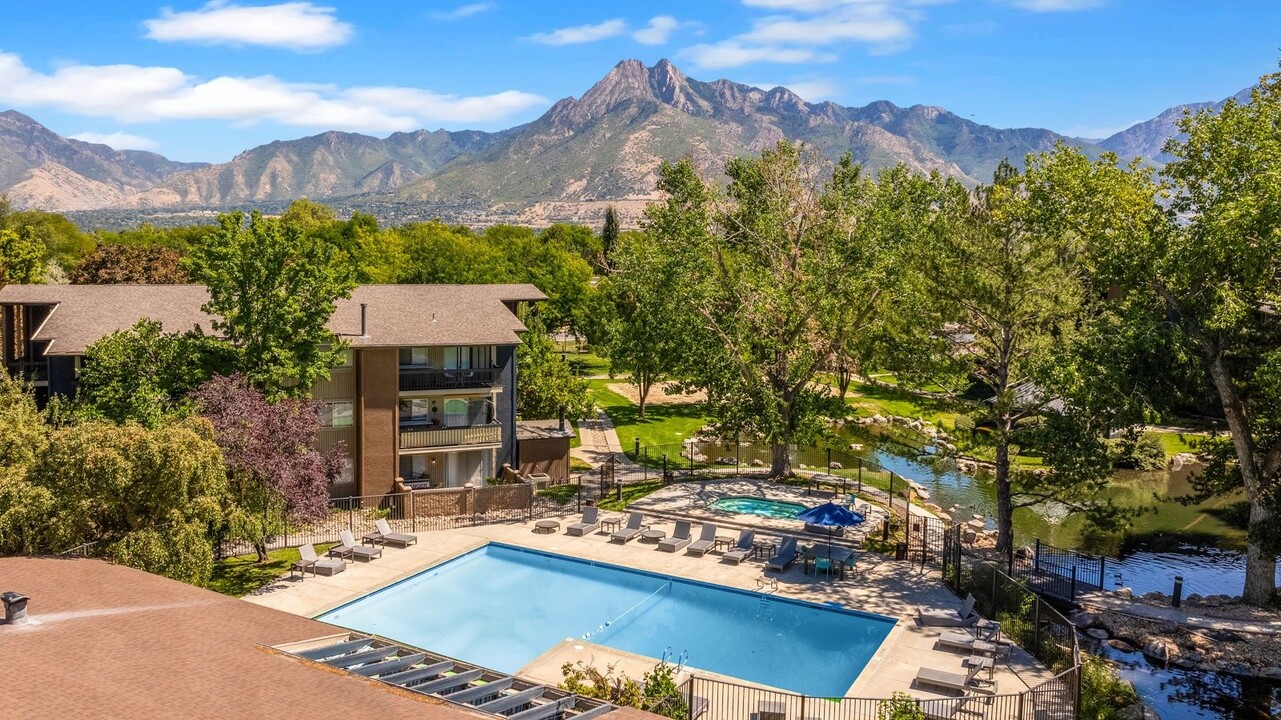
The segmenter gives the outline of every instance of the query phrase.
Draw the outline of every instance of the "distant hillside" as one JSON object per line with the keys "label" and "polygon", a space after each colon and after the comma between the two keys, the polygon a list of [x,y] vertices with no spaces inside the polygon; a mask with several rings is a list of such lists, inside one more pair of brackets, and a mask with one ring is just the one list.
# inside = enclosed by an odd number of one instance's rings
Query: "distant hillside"
{"label": "distant hillside", "polygon": [[[1218,111],[1228,99],[1217,102],[1201,102],[1175,106],[1164,111],[1152,119],[1135,125],[1113,135],[1098,144],[1104,149],[1111,151],[1124,158],[1141,157],[1163,163],[1168,162],[1173,158],[1163,152],[1163,146],[1168,140],[1177,136],[1181,139],[1184,137],[1179,131],[1176,123],[1183,115],[1185,111],[1197,112],[1207,108]],[[1249,103],[1251,88],[1246,88],[1230,98],[1242,103]]]}
{"label": "distant hillside", "polygon": [[245,151],[228,162],[207,166],[172,162],[152,153],[122,151],[62,138],[19,112],[0,113],[0,192],[8,191],[16,204],[60,210],[95,210],[113,218],[249,205],[279,207],[302,195],[349,210],[362,209],[391,222],[438,217],[477,225],[501,220],[539,225],[559,220],[598,221],[603,205],[611,202],[632,218],[655,196],[656,171],[661,163],[689,155],[708,176],[718,173],[726,158],[755,153],[783,138],[803,141],[834,159],[847,152],[872,171],[901,162],[918,171],[936,170],[971,185],[987,180],[1002,158],[1018,163],[1029,153],[1050,150],[1058,140],[1079,146],[1093,157],[1103,150],[1161,160],[1160,147],[1174,132],[1180,106],[1101,141],[1071,139],[1042,128],[1001,129],[975,123],[938,107],[920,105],[904,108],[882,100],[863,107],[807,102],[782,86],[767,90],[722,79],[707,83],[688,77],[666,59],[649,68],[637,60],[623,60],[579,98],[564,98],[533,122],[499,132],[424,130],[378,138],[355,133],[329,132],[294,140],[277,141]]}
{"label": "distant hillside", "polygon": [[177,173],[204,167],[204,163],[183,163],[171,161],[155,153],[131,150],[116,150],[101,144],[89,143],[60,136],[24,114],[10,110],[0,113],[0,192],[7,193],[15,206],[67,211],[128,204],[133,197]]}

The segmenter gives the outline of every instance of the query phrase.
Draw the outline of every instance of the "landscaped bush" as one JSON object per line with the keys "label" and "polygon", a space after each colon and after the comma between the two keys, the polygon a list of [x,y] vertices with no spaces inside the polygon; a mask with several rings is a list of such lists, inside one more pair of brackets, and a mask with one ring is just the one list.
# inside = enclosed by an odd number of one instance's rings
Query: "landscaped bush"
{"label": "landscaped bush", "polygon": [[926,715],[915,699],[906,692],[897,691],[892,694],[891,698],[880,702],[877,708],[877,720],[926,720]]}
{"label": "landscaped bush", "polygon": [[676,667],[664,662],[658,663],[638,681],[615,669],[615,665],[607,665],[603,671],[591,664],[581,662],[575,663],[566,663],[561,667],[563,679],[560,688],[579,695],[607,701],[615,705],[637,708],[676,720],[686,720],[688,713],[687,702],[675,682]]}
{"label": "landscaped bush", "polygon": [[1083,720],[1111,720],[1122,717],[1121,710],[1134,704],[1139,701],[1139,697],[1131,684],[1117,676],[1110,664],[1101,657],[1091,655],[1085,658],[1081,667],[1080,703],[1077,717]]}
{"label": "landscaped bush", "polygon": [[1166,466],[1167,459],[1163,443],[1157,433],[1127,430],[1118,437],[1108,441],[1110,459],[1114,467],[1141,470],[1159,470]]}

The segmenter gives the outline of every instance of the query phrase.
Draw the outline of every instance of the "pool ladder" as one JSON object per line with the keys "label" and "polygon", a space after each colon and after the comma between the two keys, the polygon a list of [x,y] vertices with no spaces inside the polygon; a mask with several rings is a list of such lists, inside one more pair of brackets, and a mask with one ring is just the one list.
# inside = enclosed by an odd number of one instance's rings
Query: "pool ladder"
{"label": "pool ladder", "polygon": [[772,594],[778,592],[778,583],[777,578],[769,577],[759,577],[756,581],[756,592],[761,593],[762,596]]}

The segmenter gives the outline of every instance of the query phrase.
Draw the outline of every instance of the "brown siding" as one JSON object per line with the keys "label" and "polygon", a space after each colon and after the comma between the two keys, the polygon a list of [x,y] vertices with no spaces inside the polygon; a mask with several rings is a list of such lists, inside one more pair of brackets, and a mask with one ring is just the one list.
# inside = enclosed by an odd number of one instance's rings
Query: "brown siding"
{"label": "brown siding", "polygon": [[330,369],[330,379],[318,382],[313,386],[312,395],[315,400],[354,400],[356,395],[355,369],[350,367]]}
{"label": "brown siding", "polygon": [[519,472],[523,475],[534,473],[546,473],[556,482],[563,482],[569,477],[570,438],[520,439],[518,452],[519,460]]}
{"label": "brown siding", "polygon": [[366,348],[356,353],[359,384],[357,403],[359,410],[358,426],[359,448],[357,463],[357,481],[360,496],[382,495],[392,491],[397,472],[396,419],[398,394],[398,351],[394,348]]}

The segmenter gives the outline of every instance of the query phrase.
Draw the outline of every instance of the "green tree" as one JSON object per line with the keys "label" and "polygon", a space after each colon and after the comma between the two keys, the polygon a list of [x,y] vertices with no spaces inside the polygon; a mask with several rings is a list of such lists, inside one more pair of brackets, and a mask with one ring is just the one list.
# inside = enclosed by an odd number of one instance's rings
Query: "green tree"
{"label": "green tree", "polygon": [[1281,550],[1281,321],[1281,153],[1281,72],[1262,77],[1245,105],[1229,99],[1219,112],[1204,111],[1186,116],[1178,123],[1187,140],[1171,140],[1164,149],[1177,158],[1163,170],[1174,185],[1173,209],[1187,221],[1165,236],[1151,257],[1152,289],[1211,383],[1227,423],[1228,436],[1207,446],[1213,460],[1200,479],[1203,494],[1243,490],[1250,503],[1244,600],[1258,605],[1270,601],[1276,591],[1276,562]]}
{"label": "green tree", "polygon": [[[771,472],[777,476],[791,474],[788,444],[816,439],[825,431],[825,417],[844,415],[845,403],[813,380],[832,363],[841,332],[859,334],[876,320],[879,310],[893,293],[882,285],[882,274],[866,270],[880,265],[893,250],[880,244],[875,234],[857,232],[870,185],[848,156],[829,168],[802,147],[784,141],[757,157],[727,161],[728,196],[718,204],[714,189],[699,177],[689,160],[661,167],[659,188],[668,198],[647,208],[644,227],[666,251],[680,258],[684,277],[670,289],[694,314],[701,333],[683,356],[681,374],[688,384],[707,390],[708,406],[722,435],[759,437],[772,446]],[[853,319],[844,316],[853,307]]]}
{"label": "green tree", "polygon": [[237,363],[236,353],[228,344],[194,330],[180,334],[164,332],[160,323],[144,318],[128,330],[115,332],[95,342],[86,349],[77,387],[78,412],[87,417],[104,419],[119,423],[134,421],[148,427],[158,427],[169,415],[184,414],[191,409],[190,393],[215,374],[229,372]]}
{"label": "green tree", "polygon": [[[946,359],[980,383],[989,395],[983,406],[995,446],[994,473],[997,498],[997,550],[1005,553],[1013,548],[1013,514],[1016,509],[1052,500],[1104,517],[1102,507],[1095,508],[1099,492],[1106,483],[1105,446],[1091,439],[1096,429],[1051,382],[1086,313],[1086,288],[1080,239],[1045,224],[1031,208],[1022,178],[1008,163],[1002,163],[993,184],[976,190],[973,203],[949,205],[954,211],[941,214],[927,242],[917,245],[912,255],[919,292],[914,300],[935,315],[922,329],[948,328],[935,343]],[[1051,448],[1062,465],[1052,473],[1035,473],[1017,468],[1017,457],[1023,447]],[[1088,455],[1091,462],[1074,465],[1066,454],[1068,449]]]}
{"label": "green tree", "polygon": [[252,383],[272,396],[303,396],[340,361],[344,348],[327,326],[339,298],[349,297],[355,284],[350,267],[341,260],[333,247],[294,224],[253,214],[246,227],[244,215],[238,211],[220,216],[220,231],[192,249],[185,262],[191,275],[209,288],[210,301],[202,309],[220,319],[213,324],[240,353],[239,368]]}
{"label": "green tree", "polygon": [[611,374],[624,374],[639,391],[638,416],[644,419],[648,394],[655,385],[671,380],[679,369],[682,351],[694,337],[693,317],[671,289],[683,278],[679,256],[666,253],[661,245],[643,233],[628,233],[613,246],[613,274],[601,281],[598,290],[603,301],[599,314],[606,316],[598,343],[599,352],[609,359]]}
{"label": "green tree", "polygon": [[282,223],[291,224],[306,232],[311,232],[327,226],[337,221],[337,214],[331,206],[316,202],[304,197],[294,200],[280,217]]}
{"label": "green tree", "polygon": [[620,237],[620,225],[617,212],[613,205],[607,205],[600,237],[601,247],[601,267],[607,271],[612,266],[612,255]]}
{"label": "green tree", "polygon": [[68,219],[60,214],[34,210],[10,211],[0,216],[0,230],[11,230],[27,241],[38,244],[42,249],[42,262],[53,263],[65,270],[73,269],[94,246],[94,240]]}
{"label": "green tree", "polygon": [[592,405],[587,393],[589,382],[576,376],[567,362],[557,353],[555,344],[537,315],[529,314],[524,321],[528,329],[517,352],[517,387],[516,406],[518,414],[524,419],[541,419],[557,417],[562,408],[570,418],[582,418],[590,413]]}
{"label": "green tree", "polygon": [[180,252],[162,245],[136,245],[100,244],[69,274],[71,284],[180,284],[190,282],[181,265],[182,256]]}
{"label": "green tree", "polygon": [[213,551],[206,531],[221,519],[227,488],[222,458],[208,422],[193,418],[151,429],[132,423],[121,425],[102,422],[83,423],[52,431],[46,448],[27,472],[26,484],[44,489],[57,498],[50,523],[62,544],[42,548],[46,553],[95,539],[118,561],[194,584],[204,583],[212,569]]}
{"label": "green tree", "polygon": [[44,280],[44,263],[42,257],[42,246],[28,237],[8,229],[0,229],[0,288],[9,282],[20,283],[38,283]]}

